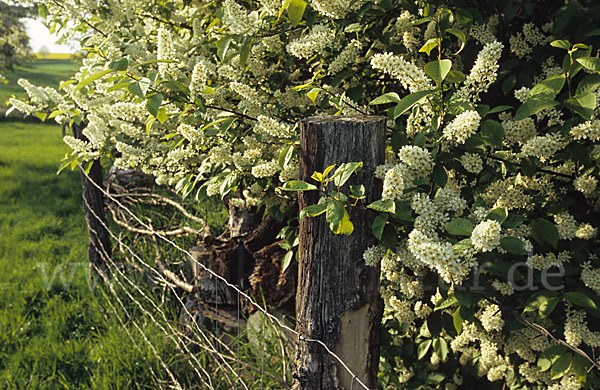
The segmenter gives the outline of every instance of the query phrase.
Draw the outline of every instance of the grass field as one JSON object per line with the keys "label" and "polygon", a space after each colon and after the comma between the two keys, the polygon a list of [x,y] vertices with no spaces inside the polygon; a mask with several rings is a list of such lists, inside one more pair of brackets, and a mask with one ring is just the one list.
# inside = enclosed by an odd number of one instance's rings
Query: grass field
{"label": "grass field", "polygon": [[69,57],[65,58],[63,54],[56,55],[50,54],[49,57],[40,58],[33,62],[24,64],[16,67],[15,71],[12,72],[6,71],[2,73],[9,82],[6,84],[0,84],[0,111],[7,107],[8,99],[13,95],[19,98],[26,98],[27,96],[23,89],[16,83],[20,78],[24,78],[36,85],[53,87],[58,88],[60,82],[69,79],[78,69],[78,64]]}
{"label": "grass field", "polygon": [[0,238],[0,349],[0,389],[156,388],[149,374],[149,367],[160,372],[158,363],[140,340],[135,340],[141,350],[136,347],[113,317],[105,315],[96,295],[87,286],[87,236],[82,212],[79,178],[75,172],[66,172],[56,175],[58,162],[68,149],[62,142],[59,127],[40,124],[23,124],[15,122],[0,122]]}

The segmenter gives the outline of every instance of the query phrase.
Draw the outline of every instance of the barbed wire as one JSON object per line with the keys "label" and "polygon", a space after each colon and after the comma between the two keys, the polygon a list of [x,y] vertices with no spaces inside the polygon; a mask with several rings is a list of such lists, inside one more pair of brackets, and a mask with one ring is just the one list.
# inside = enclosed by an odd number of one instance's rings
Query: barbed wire
{"label": "barbed wire", "polygon": [[[204,265],[194,257],[191,253],[174,242],[172,240],[156,231],[153,227],[143,221],[135,214],[93,180],[89,176],[83,167],[79,164],[79,168],[82,173],[92,185],[102,192],[105,197],[109,199],[131,216],[134,220],[146,229],[150,231],[157,237],[164,241],[184,254],[195,264],[211,275],[220,280],[228,287],[244,298],[255,308],[281,328],[296,336],[299,341],[318,344],[348,372],[353,378],[352,383],[356,382],[366,390],[370,390],[346,364],[341,358],[337,355],[321,340],[306,337],[300,333],[281,322],[279,318],[270,313],[260,305],[253,300],[249,295],[223,277]],[[96,216],[99,221],[101,220]]]}
{"label": "barbed wire", "polygon": [[[198,331],[208,345],[212,345],[209,339],[201,328],[194,319],[194,317],[177,293],[172,284],[159,272],[153,267],[146,262],[128,245],[116,236],[110,229],[104,221],[102,221],[84,198],[84,205],[92,214],[97,221],[106,229],[110,236],[124,248],[137,260],[143,265],[157,275],[161,282],[170,288],[186,313],[195,325],[195,330]],[[104,251],[100,251],[102,259],[112,264],[117,273],[131,285],[144,299],[148,301],[161,316],[171,332],[171,338],[178,344],[178,339],[174,335],[181,337],[182,334],[178,332],[172,327],[163,310],[146,294],[140,289],[138,285],[129,278],[120,269],[111,257]],[[143,313],[152,319],[153,323],[159,327],[165,334],[169,334],[154,316],[148,311],[129,293],[127,289],[118,278],[114,278],[128,296],[140,309]],[[233,373],[235,373],[234,369],[225,360],[214,347],[213,349],[206,351],[221,358],[226,367]],[[191,351],[183,344],[184,349],[195,361],[201,368],[202,366]],[[210,375],[202,368],[204,374],[210,379]],[[244,388],[248,389],[247,385],[242,381]],[[214,389],[211,382],[209,388]],[[203,377],[197,372],[199,378]],[[97,233],[91,228],[92,232]],[[98,250],[97,246],[93,246]]]}

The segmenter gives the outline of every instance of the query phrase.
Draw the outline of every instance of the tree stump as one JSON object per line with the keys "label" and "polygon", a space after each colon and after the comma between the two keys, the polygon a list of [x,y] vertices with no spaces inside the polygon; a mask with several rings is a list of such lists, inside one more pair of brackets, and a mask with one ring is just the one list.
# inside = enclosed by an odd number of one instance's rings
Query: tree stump
{"label": "tree stump", "polygon": [[[362,258],[364,250],[377,242],[369,228],[374,215],[364,207],[348,207],[350,218],[354,225],[354,231],[350,236],[336,235],[331,232],[324,216],[306,218],[300,222],[298,287],[296,299],[296,330],[308,338],[321,340],[345,363],[361,382],[370,388],[375,389],[379,358],[379,331],[382,312],[382,303],[379,294],[379,267],[368,267]],[[374,173],[377,166],[384,163],[385,133],[385,118],[360,116],[342,117],[310,117],[301,123],[300,179],[309,182],[314,171],[323,172],[325,168],[333,164],[362,161],[363,165],[341,189],[348,194],[350,184],[364,184],[367,198],[364,206],[381,197],[381,183],[376,181]],[[361,387],[353,376],[318,343],[299,340],[297,350],[296,389],[357,389]],[[299,194],[300,209],[318,202],[320,194],[316,191],[306,191]]]}

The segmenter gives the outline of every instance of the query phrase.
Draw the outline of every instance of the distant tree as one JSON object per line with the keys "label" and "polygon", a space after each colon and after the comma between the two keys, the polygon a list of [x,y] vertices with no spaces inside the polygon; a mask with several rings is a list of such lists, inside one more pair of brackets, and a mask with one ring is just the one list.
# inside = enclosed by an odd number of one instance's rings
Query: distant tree
{"label": "distant tree", "polygon": [[50,51],[47,46],[43,45],[43,47],[42,45],[38,51],[38,54],[45,56],[50,54]]}
{"label": "distant tree", "polygon": [[23,22],[23,18],[33,16],[37,13],[33,7],[24,6],[13,2],[0,1],[0,71],[5,70],[13,71],[15,65],[33,58],[25,26]]}

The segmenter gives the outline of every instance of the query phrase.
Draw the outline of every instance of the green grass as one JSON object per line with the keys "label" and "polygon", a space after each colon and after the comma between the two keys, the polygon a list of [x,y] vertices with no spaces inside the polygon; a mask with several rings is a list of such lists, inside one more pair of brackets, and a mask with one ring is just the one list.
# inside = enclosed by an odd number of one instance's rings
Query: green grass
{"label": "green grass", "polygon": [[[81,207],[81,192],[78,174],[66,171],[56,176],[57,163],[67,150],[61,140],[60,127],[41,124],[24,124],[13,122],[0,123],[0,246],[0,357],[0,389],[154,388],[158,387],[148,371],[151,366],[157,374],[162,371],[153,355],[133,330],[134,343],[113,316],[108,315],[99,303],[101,289],[90,290],[87,281],[87,235]],[[142,324],[165,356],[173,356],[173,352],[164,341],[161,334]],[[49,283],[52,273],[63,268],[64,284],[58,272],[53,283]],[[69,277],[73,269],[73,278],[69,285]]]}
{"label": "green grass", "polygon": [[27,79],[32,83],[36,85],[58,88],[60,82],[69,79],[78,69],[78,64],[71,59],[57,57],[59,58],[50,57],[52,58],[41,58],[29,63],[17,66],[13,72],[8,71],[4,71],[3,74],[8,81],[8,84],[0,84],[0,109],[5,108],[10,97],[14,95],[18,98],[26,98],[27,96],[23,89],[16,82],[21,78]]}

